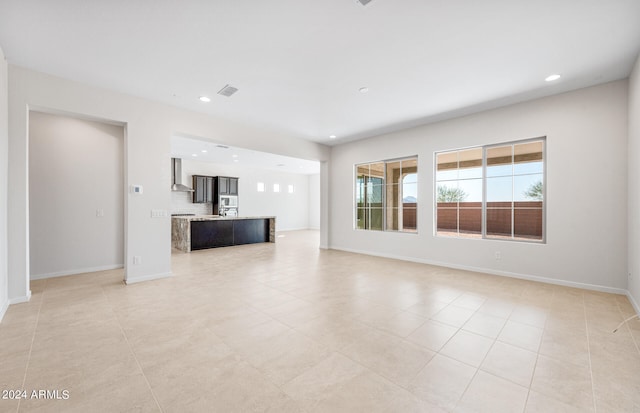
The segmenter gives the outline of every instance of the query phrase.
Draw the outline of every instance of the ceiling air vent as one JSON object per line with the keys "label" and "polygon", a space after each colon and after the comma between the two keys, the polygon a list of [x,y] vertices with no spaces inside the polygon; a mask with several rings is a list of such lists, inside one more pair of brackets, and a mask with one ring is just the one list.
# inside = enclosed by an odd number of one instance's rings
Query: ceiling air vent
{"label": "ceiling air vent", "polygon": [[358,2],[364,6],[365,6],[373,0],[358,0]]}
{"label": "ceiling air vent", "polygon": [[227,97],[233,96],[232,95],[238,91],[238,89],[227,84],[221,90],[216,93]]}
{"label": "ceiling air vent", "polygon": [[228,149],[229,147],[225,145],[219,144],[217,144],[216,147],[219,148],[224,149]]}

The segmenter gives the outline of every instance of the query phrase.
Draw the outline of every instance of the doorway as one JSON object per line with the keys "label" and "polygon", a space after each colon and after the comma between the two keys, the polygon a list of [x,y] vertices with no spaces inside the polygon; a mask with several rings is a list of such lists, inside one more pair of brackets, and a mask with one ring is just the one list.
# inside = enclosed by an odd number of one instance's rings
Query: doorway
{"label": "doorway", "polygon": [[34,111],[29,111],[29,255],[31,280],[120,268],[124,267],[125,232],[124,217],[125,213],[124,184],[124,126],[115,124],[75,117]]}

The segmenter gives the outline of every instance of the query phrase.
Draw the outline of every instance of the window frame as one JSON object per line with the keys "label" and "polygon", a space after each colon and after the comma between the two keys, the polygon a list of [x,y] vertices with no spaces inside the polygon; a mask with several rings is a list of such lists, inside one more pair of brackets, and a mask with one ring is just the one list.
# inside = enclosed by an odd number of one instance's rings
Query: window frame
{"label": "window frame", "polygon": [[[483,145],[479,145],[445,150],[435,151],[433,157],[433,182],[434,186],[433,197],[433,236],[437,238],[501,241],[525,243],[530,244],[546,244],[547,242],[547,167],[547,136],[539,136],[541,137],[530,138]],[[540,239],[530,239],[516,238],[514,233],[515,229],[514,223],[515,217],[515,203],[512,192],[511,211],[511,238],[503,238],[489,235],[487,236],[487,170],[487,151],[493,148],[523,144],[535,142],[542,142],[542,193],[541,230],[542,234]],[[450,152],[458,152],[475,149],[482,149],[482,196],[481,237],[463,237],[459,235],[448,235],[438,234],[438,182],[437,177],[438,167],[437,158],[439,154]],[[523,175],[516,175],[512,169],[511,178]]]}
{"label": "window frame", "polygon": [[[419,234],[417,221],[418,209],[416,205],[416,226],[415,230],[397,229],[387,229],[387,185],[387,164],[397,162],[415,160],[415,172],[410,172],[401,177],[400,184],[406,175],[412,174],[416,173],[416,197],[419,201],[418,189],[419,185],[418,173],[419,167],[419,157],[416,153],[415,155],[405,156],[396,158],[373,161],[357,163],[353,165],[352,192],[353,199],[352,212],[352,225],[354,230],[410,234]],[[381,210],[382,218],[381,229],[363,228],[358,228],[358,168],[362,166],[367,166],[373,164],[383,164],[382,195],[382,212]]]}

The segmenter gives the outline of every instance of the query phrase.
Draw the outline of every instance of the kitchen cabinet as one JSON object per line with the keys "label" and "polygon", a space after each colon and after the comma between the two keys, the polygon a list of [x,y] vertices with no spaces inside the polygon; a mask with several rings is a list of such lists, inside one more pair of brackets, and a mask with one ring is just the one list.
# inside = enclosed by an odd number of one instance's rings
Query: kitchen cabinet
{"label": "kitchen cabinet", "polygon": [[219,196],[223,195],[225,196],[238,195],[238,178],[234,177],[217,177],[209,176],[193,175],[193,203],[212,203],[216,206],[213,210],[217,211],[217,207],[219,200]]}
{"label": "kitchen cabinet", "polygon": [[191,223],[191,250],[196,250],[210,248],[229,246],[234,245],[234,239],[233,235],[234,229],[234,221],[195,221]]}
{"label": "kitchen cabinet", "polygon": [[238,195],[238,178],[229,178],[229,195]]}
{"label": "kitchen cabinet", "polygon": [[238,195],[238,178],[232,177],[217,177],[218,181],[218,195]]}
{"label": "kitchen cabinet", "polygon": [[192,177],[193,181],[193,203],[210,203],[214,201],[214,177],[206,176],[195,175]]}
{"label": "kitchen cabinet", "polygon": [[[276,225],[273,217],[257,218],[224,218],[196,220],[198,218],[181,217],[188,224],[182,226],[184,233],[184,228],[189,227],[190,235],[182,234],[172,234],[172,239],[185,239],[190,236],[190,251],[203,249],[255,243],[272,242],[271,227]],[[171,230],[177,231],[177,226]],[[174,220],[179,221],[174,216]]]}
{"label": "kitchen cabinet", "polygon": [[228,195],[229,189],[229,178],[225,177],[217,177],[218,183],[218,194],[221,195]]}
{"label": "kitchen cabinet", "polygon": [[248,219],[246,220],[240,220],[234,221],[233,238],[234,245],[238,245],[254,243],[269,242],[270,232],[270,221],[267,219]]}

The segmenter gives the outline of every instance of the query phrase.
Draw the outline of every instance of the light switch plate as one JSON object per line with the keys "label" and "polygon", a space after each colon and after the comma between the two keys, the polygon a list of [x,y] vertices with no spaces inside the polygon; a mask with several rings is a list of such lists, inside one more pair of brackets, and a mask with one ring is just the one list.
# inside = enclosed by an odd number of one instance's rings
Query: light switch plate
{"label": "light switch plate", "polygon": [[167,210],[157,209],[152,209],[151,212],[151,217],[154,218],[161,218],[168,217],[168,213]]}

